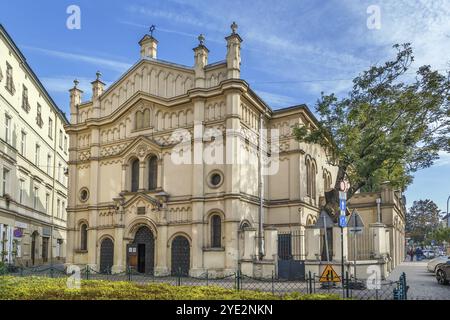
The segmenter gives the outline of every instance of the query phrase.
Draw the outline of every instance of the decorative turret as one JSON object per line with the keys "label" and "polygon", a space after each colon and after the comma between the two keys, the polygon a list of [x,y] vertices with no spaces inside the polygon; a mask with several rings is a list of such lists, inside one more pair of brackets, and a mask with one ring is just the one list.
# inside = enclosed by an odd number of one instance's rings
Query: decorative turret
{"label": "decorative turret", "polygon": [[144,35],[144,36],[139,42],[141,49],[140,48],[141,59],[148,58],[156,59],[157,57],[157,46],[158,42],[153,36],[153,30],[154,32],[156,26],[152,25],[149,30],[150,31],[150,35],[148,34]]}
{"label": "decorative turret", "polygon": [[195,80],[195,87],[205,87],[205,72],[204,68],[208,63],[208,55],[209,51],[204,44],[205,38],[203,34],[198,35],[199,44],[194,50],[194,58],[195,64],[194,62]]}
{"label": "decorative turret", "polygon": [[231,26],[232,34],[225,38],[227,42],[227,53],[226,57],[228,74],[227,77],[228,79],[235,78],[235,79],[240,78],[240,66],[241,62],[240,51],[240,45],[243,40],[236,31],[237,31],[238,26],[234,21]]}
{"label": "decorative turret", "polygon": [[73,88],[69,90],[70,94],[70,116],[71,114],[70,120],[71,124],[75,124],[77,123],[78,113],[78,107],[81,103],[82,99],[82,95],[83,91],[78,88],[79,81],[76,79],[72,82],[74,82],[74,86]]}
{"label": "decorative turret", "polygon": [[96,81],[95,79],[92,83],[91,81],[92,87],[92,96],[93,100],[97,98],[103,93],[105,84],[100,79],[101,75],[100,71],[97,71],[96,74]]}

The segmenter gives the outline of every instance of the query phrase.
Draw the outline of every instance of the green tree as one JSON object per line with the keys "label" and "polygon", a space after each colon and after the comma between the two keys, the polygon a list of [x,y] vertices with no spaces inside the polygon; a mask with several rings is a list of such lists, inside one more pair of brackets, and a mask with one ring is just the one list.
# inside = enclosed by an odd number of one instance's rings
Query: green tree
{"label": "green tree", "polygon": [[333,191],[327,192],[325,209],[333,216],[339,211],[338,200],[339,181],[346,180],[351,184],[346,199],[351,198],[358,190],[375,191],[383,181],[389,180],[392,186],[404,190],[412,181],[412,174],[417,170],[431,166],[438,157],[439,150],[450,151],[450,72],[444,74],[432,70],[430,66],[421,66],[415,74],[408,71],[414,59],[410,44],[394,45],[397,52],[396,58],[379,66],[373,66],[363,72],[353,80],[353,87],[346,97],[338,99],[334,94],[326,95],[323,92],[315,107],[319,117],[318,125],[307,126],[298,126],[293,130],[299,142],[318,143],[326,149],[328,163],[339,167]]}
{"label": "green tree", "polygon": [[412,206],[406,214],[406,232],[408,232],[413,240],[417,242],[423,242],[426,235],[431,235],[433,231],[437,230],[440,224],[441,213],[437,206],[433,201],[428,199],[422,200],[414,201]]}
{"label": "green tree", "polygon": [[448,243],[450,243],[450,228],[440,227],[438,229],[434,230],[430,233],[428,237],[430,240],[434,240],[438,243],[441,244],[445,241]]}

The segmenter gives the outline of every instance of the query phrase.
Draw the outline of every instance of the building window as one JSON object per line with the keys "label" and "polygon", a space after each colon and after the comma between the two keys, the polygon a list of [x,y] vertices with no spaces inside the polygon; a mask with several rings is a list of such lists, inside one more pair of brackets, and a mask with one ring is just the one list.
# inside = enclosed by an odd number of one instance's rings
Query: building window
{"label": "building window", "polygon": [[61,182],[62,180],[62,173],[61,175],[62,171],[62,167],[61,163],[58,163],[58,181]]}
{"label": "building window", "polygon": [[41,114],[41,106],[38,102],[37,104],[37,110],[36,123],[41,129],[43,125],[43,122]]}
{"label": "building window", "polygon": [[331,174],[328,170],[324,169],[323,177],[324,181],[324,191],[330,191],[328,190],[332,189],[332,179]]}
{"label": "building window", "polygon": [[221,248],[221,219],[219,215],[213,215],[211,218],[211,247],[214,248]]}
{"label": "building window", "polygon": [[11,144],[11,117],[6,114],[5,115],[5,139],[6,143]]}
{"label": "building window", "polygon": [[306,165],[307,185],[307,196],[311,197],[313,199],[317,198],[316,197],[316,178],[317,168],[315,160],[310,158],[311,157],[307,157],[306,160]]}
{"label": "building window", "polygon": [[57,199],[57,209],[56,207],[57,211],[56,216],[58,218],[60,218],[60,199]]}
{"label": "building window", "polygon": [[50,117],[49,119],[48,126],[48,135],[52,140],[53,138],[53,121]]}
{"label": "building window", "polygon": [[35,165],[38,166],[40,165],[40,145],[38,144],[36,144],[35,149]]}
{"label": "building window", "polygon": [[19,182],[19,203],[22,204],[23,204],[24,200],[25,192],[25,181],[22,179],[20,179]]}
{"label": "building window", "polygon": [[143,110],[145,111],[137,111],[135,114],[135,129],[141,129],[150,127],[150,110],[148,109]]}
{"label": "building window", "polygon": [[82,224],[80,228],[80,249],[83,250],[87,250],[87,243],[88,237],[87,226],[86,224]]}
{"label": "building window", "polygon": [[48,193],[46,193],[45,208],[47,214],[49,214],[49,208],[50,200],[49,202],[50,196],[50,194]]}
{"label": "building window", "polygon": [[62,249],[63,239],[57,239],[56,253],[56,257],[59,259],[61,258],[62,254]]}
{"label": "building window", "polygon": [[137,192],[139,188],[139,176],[140,164],[138,159],[136,159],[132,161],[131,168],[131,191],[133,192]]}
{"label": "building window", "polygon": [[30,107],[28,99],[28,90],[26,86],[24,85],[23,84],[22,99],[22,109],[26,111],[28,113],[30,109]]}
{"label": "building window", "polygon": [[65,220],[65,203],[63,200],[61,203],[61,219]]}
{"label": "building window", "polygon": [[148,175],[149,183],[149,190],[155,190],[157,187],[157,175],[158,165],[157,161],[158,161],[156,156],[151,156],[148,160],[148,169],[149,177]]}
{"label": "building window", "polygon": [[67,136],[64,136],[64,151],[67,152]]}
{"label": "building window", "polygon": [[10,93],[10,94],[14,95],[15,91],[15,88],[13,80],[13,70],[10,64],[8,63],[6,63],[6,83],[5,87]]}
{"label": "building window", "polygon": [[20,151],[21,155],[25,156],[26,154],[26,132],[22,131],[21,132],[21,142]]}
{"label": "building window", "polygon": [[59,130],[59,148],[62,149],[63,145],[63,134],[62,130]]}
{"label": "building window", "polygon": [[215,170],[210,173],[209,174],[207,178],[207,183],[210,188],[217,188],[221,186],[223,182],[223,175],[220,171],[216,170]]}
{"label": "building window", "polygon": [[2,183],[2,189],[3,195],[8,194],[9,188],[9,170],[5,168],[3,168]]}
{"label": "building window", "polygon": [[79,200],[82,202],[86,202],[88,200],[89,196],[89,192],[87,188],[82,188],[79,192]]}
{"label": "building window", "polygon": [[50,175],[51,175],[52,162],[52,158],[51,154],[48,154],[47,157],[47,174]]}
{"label": "building window", "polygon": [[33,204],[33,208],[36,209],[38,208],[39,193],[39,189],[38,187],[34,187],[34,193]]}

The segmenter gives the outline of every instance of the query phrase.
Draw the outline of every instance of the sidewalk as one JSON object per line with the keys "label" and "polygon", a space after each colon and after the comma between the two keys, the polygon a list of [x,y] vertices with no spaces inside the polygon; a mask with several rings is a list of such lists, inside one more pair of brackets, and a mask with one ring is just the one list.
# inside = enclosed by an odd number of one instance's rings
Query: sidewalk
{"label": "sidewalk", "polygon": [[450,285],[439,285],[433,273],[428,272],[426,267],[429,260],[418,261],[411,262],[409,261],[404,262],[394,269],[388,279],[393,281],[397,281],[403,271],[406,275],[407,285],[409,286],[408,295],[408,299],[417,300],[450,300]]}

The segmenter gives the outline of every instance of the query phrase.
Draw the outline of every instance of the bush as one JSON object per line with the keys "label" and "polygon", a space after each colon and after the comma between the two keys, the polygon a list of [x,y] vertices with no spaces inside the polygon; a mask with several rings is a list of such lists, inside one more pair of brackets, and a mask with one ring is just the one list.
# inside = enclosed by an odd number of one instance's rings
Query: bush
{"label": "bush", "polygon": [[127,282],[96,280],[81,280],[81,289],[69,289],[67,286],[67,278],[22,277],[4,276],[0,276],[0,300],[278,300],[282,299],[289,300],[303,300],[318,299],[322,300],[339,299],[338,295],[323,295],[319,294],[307,295],[303,295],[299,293],[292,293],[282,296],[272,295],[271,293],[245,290],[238,291],[215,286],[174,286],[167,284],[139,284],[131,282]]}

